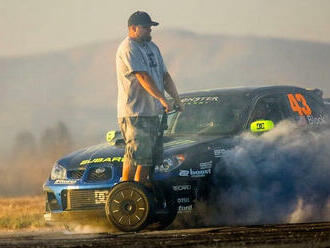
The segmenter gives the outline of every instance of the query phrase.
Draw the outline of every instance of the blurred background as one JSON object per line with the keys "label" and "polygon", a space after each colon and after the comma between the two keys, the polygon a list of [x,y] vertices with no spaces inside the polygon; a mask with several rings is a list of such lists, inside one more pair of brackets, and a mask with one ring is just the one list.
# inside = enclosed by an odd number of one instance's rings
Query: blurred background
{"label": "blurred background", "polygon": [[152,37],[159,46],[166,64],[174,79],[180,92],[199,89],[239,86],[277,85],[288,84],[311,88],[322,88],[325,96],[330,97],[330,13],[330,0],[208,0],[156,1],[142,0],[135,2],[127,0],[116,1],[108,0],[31,0],[27,1],[13,0],[0,0],[0,196],[36,195],[42,193],[42,184],[46,179],[55,160],[61,156],[79,148],[105,141],[105,134],[108,130],[117,129],[116,116],[117,91],[115,69],[115,53],[118,45],[127,34],[127,18],[137,10],[147,11],[160,25],[153,28]]}

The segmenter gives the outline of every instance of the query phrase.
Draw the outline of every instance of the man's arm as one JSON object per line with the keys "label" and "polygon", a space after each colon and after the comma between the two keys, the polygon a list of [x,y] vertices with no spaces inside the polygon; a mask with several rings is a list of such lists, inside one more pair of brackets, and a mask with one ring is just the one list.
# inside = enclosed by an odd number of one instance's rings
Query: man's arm
{"label": "man's arm", "polygon": [[172,111],[170,106],[166,100],[164,96],[159,90],[156,86],[153,80],[148,74],[147,72],[135,72],[135,75],[141,85],[150,95],[159,100],[162,105],[165,109],[166,112]]}
{"label": "man's arm", "polygon": [[164,88],[167,93],[175,100],[175,104],[179,107],[179,111],[183,111],[183,105],[180,99],[175,85],[173,80],[168,72],[165,72],[164,77]]}

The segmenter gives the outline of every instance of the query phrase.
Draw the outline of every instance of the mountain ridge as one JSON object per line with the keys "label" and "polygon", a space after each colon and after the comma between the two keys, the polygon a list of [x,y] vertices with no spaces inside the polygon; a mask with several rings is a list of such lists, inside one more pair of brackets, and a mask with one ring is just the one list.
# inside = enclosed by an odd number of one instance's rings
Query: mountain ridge
{"label": "mountain ridge", "polygon": [[[28,130],[38,136],[42,130],[59,121],[66,122],[78,144],[88,144],[103,140],[104,133],[110,129],[117,128],[116,119],[116,101],[117,95],[115,65],[115,55],[120,39],[95,43],[45,54],[41,54],[19,58],[0,58],[0,105],[2,109],[0,116],[1,130],[0,139],[9,141],[4,145],[10,147],[20,130]],[[285,40],[277,38],[264,38],[249,36],[211,35],[201,35],[188,31],[169,30],[153,33],[154,40],[159,46],[164,58],[165,62],[177,85],[179,92],[209,88],[216,88],[249,85],[292,84],[303,87],[313,87],[323,89],[326,96],[330,96],[330,71],[328,67],[330,60],[330,44],[296,40]],[[3,144],[0,150],[5,148]]]}

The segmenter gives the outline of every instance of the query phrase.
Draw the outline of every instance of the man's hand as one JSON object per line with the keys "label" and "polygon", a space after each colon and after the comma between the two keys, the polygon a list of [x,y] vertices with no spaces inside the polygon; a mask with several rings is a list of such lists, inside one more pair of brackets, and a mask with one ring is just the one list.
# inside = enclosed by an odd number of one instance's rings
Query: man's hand
{"label": "man's hand", "polygon": [[174,105],[179,109],[177,110],[181,112],[184,110],[184,106],[181,101],[178,94],[176,87],[169,73],[167,71],[164,75],[164,88],[167,93],[173,98],[175,99],[175,101]]}
{"label": "man's hand", "polygon": [[172,108],[165,98],[160,98],[159,100],[163,107],[165,108],[165,112],[167,113],[171,111],[172,111],[173,108]]}

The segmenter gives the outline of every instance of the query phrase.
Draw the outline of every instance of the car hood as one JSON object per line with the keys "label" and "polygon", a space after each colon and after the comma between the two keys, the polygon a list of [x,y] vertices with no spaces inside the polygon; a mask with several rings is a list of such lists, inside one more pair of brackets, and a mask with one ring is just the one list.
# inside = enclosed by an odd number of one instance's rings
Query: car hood
{"label": "car hood", "polygon": [[[111,145],[107,143],[96,145],[82,149],[78,150],[58,160],[58,163],[67,169],[81,169],[87,166],[96,164],[101,165],[110,164],[116,166],[122,166],[124,151],[125,149],[123,145]],[[207,142],[211,140],[215,139],[215,137],[199,136],[192,136],[186,137],[180,136],[182,137],[164,137],[164,156],[172,153],[179,152],[201,143]]]}

